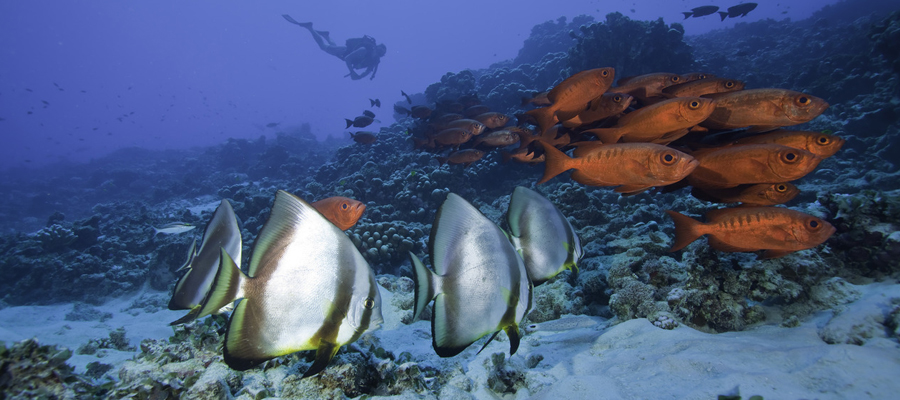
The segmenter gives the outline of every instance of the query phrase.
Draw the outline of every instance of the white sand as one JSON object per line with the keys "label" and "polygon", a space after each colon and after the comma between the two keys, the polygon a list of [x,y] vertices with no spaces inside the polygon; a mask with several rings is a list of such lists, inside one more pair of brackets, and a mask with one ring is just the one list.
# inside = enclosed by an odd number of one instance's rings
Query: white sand
{"label": "white sand", "polygon": [[[805,321],[798,327],[764,326],[742,332],[710,334],[682,326],[672,330],[662,330],[644,319],[632,320],[610,327],[605,321],[593,326],[562,331],[540,331],[524,336],[518,352],[507,360],[507,368],[518,370],[526,377],[526,387],[502,398],[584,398],[605,399],[636,398],[709,399],[721,394],[732,394],[737,386],[742,396],[761,395],[768,399],[895,398],[900,391],[900,347],[895,339],[887,337],[883,324],[884,316],[895,306],[890,299],[900,298],[900,285],[875,284],[857,287],[863,294],[860,299],[842,307],[843,313],[822,312]],[[71,304],[37,307],[14,307],[0,310],[0,339],[9,342],[35,337],[42,343],[63,345],[75,349],[90,339],[106,337],[111,330],[125,325],[131,344],[136,346],[144,338],[166,339],[172,334],[169,322],[181,316],[181,312],[163,311],[133,315],[121,311],[132,303],[133,297],[113,301],[96,308],[114,314],[108,321],[65,321],[63,317],[73,309]],[[460,363],[473,384],[473,394],[479,398],[498,398],[487,387],[492,353],[508,353],[509,344],[502,332],[481,354],[475,354],[484,342],[480,340],[455,358],[439,359],[431,349],[430,324],[427,320],[405,325],[398,323],[401,312],[391,305],[391,294],[384,291],[385,327],[376,333],[384,347],[398,353],[408,351],[418,362],[437,366]],[[107,350],[104,357],[76,355],[70,361],[80,372],[90,360],[116,365],[137,353]],[[865,345],[826,344],[820,337],[822,331],[834,338],[864,337]],[[528,358],[537,355],[544,357],[534,368],[524,367]]]}
{"label": "white sand", "polygon": [[168,324],[187,313],[166,310],[149,313],[138,310],[123,311],[142,295],[169,295],[165,293],[146,291],[127,297],[111,300],[100,306],[92,307],[99,311],[112,313],[112,317],[104,321],[66,321],[65,316],[73,311],[73,304],[69,303],[47,306],[25,306],[11,307],[0,310],[0,341],[4,341],[9,348],[12,343],[31,338],[36,338],[40,344],[59,345],[67,347],[74,352],[68,363],[76,368],[76,372],[83,373],[87,364],[93,361],[119,366],[124,360],[132,358],[139,350],[133,352],[102,349],[93,355],[79,355],[75,353],[79,346],[87,343],[92,339],[108,338],[110,332],[125,326],[126,336],[132,346],[138,347],[141,341],[147,338],[166,339],[174,333]]}

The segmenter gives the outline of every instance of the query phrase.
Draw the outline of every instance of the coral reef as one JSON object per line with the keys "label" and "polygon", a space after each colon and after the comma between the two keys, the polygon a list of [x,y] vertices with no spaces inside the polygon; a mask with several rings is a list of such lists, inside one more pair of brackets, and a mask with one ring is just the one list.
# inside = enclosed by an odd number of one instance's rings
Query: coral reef
{"label": "coral reef", "polygon": [[11,399],[25,399],[44,398],[53,399],[89,397],[94,391],[87,380],[74,373],[72,367],[65,363],[72,355],[71,350],[54,346],[43,346],[32,339],[13,344],[13,347],[0,346],[0,397]]}
{"label": "coral reef", "polygon": [[682,73],[694,70],[694,58],[690,48],[683,39],[684,30],[681,24],[666,25],[661,18],[655,21],[635,21],[617,12],[606,15],[605,21],[581,26],[576,44],[568,52],[568,66],[572,72],[607,66],[615,68],[617,79],[624,77],[664,71]]}

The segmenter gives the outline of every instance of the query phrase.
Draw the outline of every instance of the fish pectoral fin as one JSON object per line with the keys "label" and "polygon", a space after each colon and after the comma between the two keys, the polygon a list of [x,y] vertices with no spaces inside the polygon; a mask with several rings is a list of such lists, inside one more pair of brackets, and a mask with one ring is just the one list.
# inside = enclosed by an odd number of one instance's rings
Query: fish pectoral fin
{"label": "fish pectoral fin", "polygon": [[316,351],[315,360],[312,365],[304,374],[301,378],[305,378],[319,373],[325,369],[340,348],[339,345],[322,340],[321,339]]}
{"label": "fish pectoral fin", "polygon": [[650,189],[650,186],[642,185],[623,185],[618,187],[613,191],[620,193],[624,196],[632,196],[643,192]]}

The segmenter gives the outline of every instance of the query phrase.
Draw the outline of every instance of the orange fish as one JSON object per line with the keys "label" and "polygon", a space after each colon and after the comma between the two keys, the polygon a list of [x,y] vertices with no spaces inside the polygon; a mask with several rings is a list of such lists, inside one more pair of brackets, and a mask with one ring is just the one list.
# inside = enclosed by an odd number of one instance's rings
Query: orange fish
{"label": "orange fish", "polygon": [[542,132],[544,132],[559,121],[564,121],[574,117],[584,110],[589,102],[607,91],[613,82],[614,68],[599,68],[579,72],[567,78],[548,92],[547,99],[552,103],[546,107],[531,110],[525,113],[535,118]]}
{"label": "orange fish", "polygon": [[563,126],[569,128],[575,128],[583,125],[587,125],[624,112],[632,103],[633,97],[629,95],[620,93],[608,92],[594,99],[588,104],[587,109],[578,114],[577,116],[561,123]]}
{"label": "orange fish", "polygon": [[704,188],[728,188],[743,184],[778,183],[791,181],[801,178],[813,170],[822,159],[807,151],[774,144],[748,144],[698,150],[692,154],[701,164],[686,178],[692,186]]}
{"label": "orange fish", "polygon": [[703,235],[709,235],[708,240],[710,247],[720,251],[731,252],[748,252],[764,250],[760,258],[777,258],[795,251],[812,248],[826,241],[836,230],[831,224],[819,218],[790,209],[775,207],[740,207],[712,210],[707,213],[707,223],[702,223],[689,217],[674,211],[666,211],[675,222],[675,240],[670,252],[680,250]]}
{"label": "orange fish", "polygon": [[458,119],[445,124],[446,128],[460,128],[468,130],[474,135],[481,135],[487,127],[484,124],[476,120],[472,119]]}
{"label": "orange fish", "polygon": [[518,149],[512,152],[501,152],[502,161],[505,163],[511,160],[523,163],[532,164],[540,163],[545,161],[545,156],[543,155],[537,156],[534,152],[530,152],[526,149]]}
{"label": "orange fish", "polygon": [[682,74],[679,75],[682,80],[682,83],[700,80],[707,79],[715,78],[715,74],[700,72],[696,72],[692,73]]}
{"label": "orange fish", "polygon": [[671,86],[662,90],[663,94],[678,97],[698,97],[704,95],[716,93],[722,93],[743,90],[745,86],[744,82],[737,80],[722,78],[709,78],[705,79],[695,80]]}
{"label": "orange fish", "polygon": [[473,118],[479,115],[490,112],[490,107],[486,105],[477,104],[469,107],[463,110],[463,115],[467,118]]}
{"label": "orange fish", "polygon": [[700,125],[712,129],[730,129],[752,127],[756,131],[764,131],[779,127],[795,125],[807,122],[821,114],[830,105],[824,100],[814,96],[790,90],[770,89],[752,89],[723,93],[704,95],[716,100],[716,110]]}
{"label": "orange fish", "polygon": [[688,133],[687,129],[695,126],[705,120],[715,110],[715,101],[698,97],[684,97],[665,100],[639,109],[627,114],[619,119],[615,127],[592,129],[584,132],[597,136],[602,143],[615,143],[621,140],[625,142],[649,142],[661,144],[666,144],[679,138]]}
{"label": "orange fish", "polygon": [[604,145],[594,142],[580,142],[577,146],[572,159],[556,148],[543,142],[539,142],[544,149],[546,158],[544,175],[538,184],[543,183],[561,173],[571,169],[575,170],[570,177],[577,182],[592,186],[617,186],[616,192],[627,194],[636,194],[655,186],[664,186],[680,181],[697,167],[697,161],[689,155],[665,146],[647,143],[629,143]]}
{"label": "orange fish", "polygon": [[502,127],[506,125],[509,121],[510,117],[504,114],[496,112],[488,112],[475,116],[473,119],[478,121],[485,125],[487,128],[494,129]]}
{"label": "orange fish", "polygon": [[347,230],[357,223],[366,208],[365,204],[359,201],[345,197],[336,196],[327,198],[311,203],[311,205],[336,226],[342,230]]}
{"label": "orange fish", "polygon": [[649,74],[623,78],[618,81],[618,86],[609,88],[609,92],[627,93],[644,102],[646,102],[648,98],[660,96],[664,88],[674,85],[685,82],[680,75],[669,73],[653,73]]}
{"label": "orange fish", "polygon": [[370,132],[362,131],[354,133],[350,131],[351,138],[356,142],[362,144],[370,144],[374,143],[377,139],[377,137],[374,133]]}
{"label": "orange fish", "polygon": [[844,144],[845,140],[837,136],[818,132],[802,131],[777,130],[768,133],[739,139],[734,142],[736,144],[760,144],[771,143],[808,151],[824,159],[834,155]]}
{"label": "orange fish", "polygon": [[705,189],[694,187],[691,193],[694,197],[703,200],[722,203],[742,203],[743,206],[769,206],[783,204],[795,198],[801,192],[796,186],[790,183],[774,183],[770,184],[741,185],[733,188],[709,188]]}
{"label": "orange fish", "polygon": [[475,147],[481,145],[492,147],[504,147],[520,142],[520,134],[517,128],[514,127],[509,129],[504,129],[491,132],[474,140],[471,146]]}
{"label": "orange fish", "polygon": [[540,107],[541,106],[547,106],[551,104],[550,100],[548,98],[549,91],[540,92],[536,93],[531,97],[522,97],[522,102],[521,104],[523,107],[529,104]]}
{"label": "orange fish", "polygon": [[446,157],[436,157],[442,166],[444,163],[454,164],[462,164],[466,167],[479,160],[484,156],[485,152],[477,149],[464,149],[466,150],[461,150],[451,153]]}
{"label": "orange fish", "polygon": [[441,145],[448,146],[457,147],[461,144],[466,142],[472,138],[473,134],[471,131],[460,128],[449,128],[441,131],[431,137],[430,140],[434,143]]}

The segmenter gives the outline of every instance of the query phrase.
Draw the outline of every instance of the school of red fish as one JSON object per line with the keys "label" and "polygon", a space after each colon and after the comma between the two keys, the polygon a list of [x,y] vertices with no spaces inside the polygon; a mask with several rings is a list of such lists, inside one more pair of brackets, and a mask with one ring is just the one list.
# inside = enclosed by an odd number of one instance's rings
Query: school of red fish
{"label": "school of red fish", "polygon": [[676,239],[671,251],[679,250],[705,234],[711,247],[721,251],[738,252],[762,251],[760,258],[772,258],[819,245],[835,232],[835,228],[820,218],[777,206],[795,198],[800,191],[791,182],[811,173],[822,160],[838,152],[845,140],[826,133],[782,129],[813,120],[829,106],[825,100],[808,94],[777,88],[745,89],[743,82],[702,73],[655,73],[619,79],[616,86],[614,68],[596,68],[574,74],[546,92],[523,100],[523,106],[530,104],[538,107],[517,116],[518,126],[508,126],[514,118],[491,110],[471,95],[437,103],[434,108],[420,105],[404,111],[422,122],[410,132],[415,148],[436,152],[451,151],[436,158],[442,163],[469,165],[483,158],[487,151],[519,144],[517,150],[503,153],[503,159],[527,163],[546,163],[540,185],[569,170],[572,181],[591,186],[609,186],[622,195],[634,195],[656,187],[666,192],[689,186],[694,197],[710,202],[742,205],[710,211],[705,224],[673,211],[667,211],[676,224]]}

